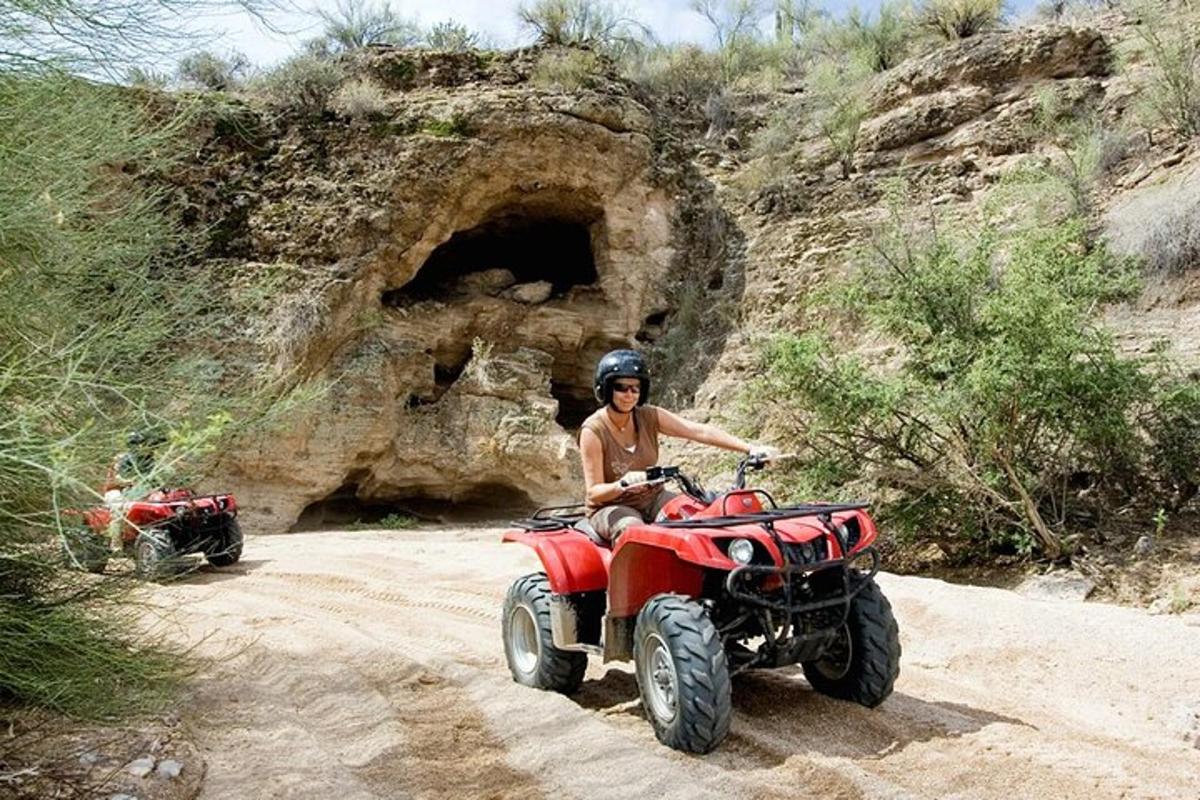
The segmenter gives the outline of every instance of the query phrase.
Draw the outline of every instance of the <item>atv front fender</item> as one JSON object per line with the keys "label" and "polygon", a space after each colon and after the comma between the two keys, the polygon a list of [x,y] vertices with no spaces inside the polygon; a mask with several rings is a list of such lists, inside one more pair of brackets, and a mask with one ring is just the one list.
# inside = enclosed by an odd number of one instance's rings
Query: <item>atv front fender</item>
{"label": "atv front fender", "polygon": [[609,617],[630,617],[637,614],[648,599],[660,593],[673,593],[696,597],[700,596],[703,586],[704,568],[699,564],[683,560],[674,550],[638,541],[625,541],[633,529],[622,537],[612,561],[609,591]]}
{"label": "atv front fender", "polygon": [[535,550],[547,575],[553,593],[561,595],[604,590],[608,587],[608,570],[612,554],[610,550],[597,546],[584,534],[568,529],[558,531],[542,532],[519,530],[505,531],[501,541],[525,544]]}

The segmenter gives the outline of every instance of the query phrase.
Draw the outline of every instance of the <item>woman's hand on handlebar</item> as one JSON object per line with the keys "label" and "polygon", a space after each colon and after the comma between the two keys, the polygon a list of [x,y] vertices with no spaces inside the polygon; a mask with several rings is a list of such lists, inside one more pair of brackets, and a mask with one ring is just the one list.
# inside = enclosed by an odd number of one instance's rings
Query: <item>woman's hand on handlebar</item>
{"label": "woman's hand on handlebar", "polygon": [[645,484],[649,481],[646,471],[631,471],[626,473],[619,479],[618,483],[622,489],[628,489]]}
{"label": "woman's hand on handlebar", "polygon": [[746,459],[751,463],[762,465],[769,464],[774,459],[781,455],[781,451],[775,446],[755,444],[751,446]]}

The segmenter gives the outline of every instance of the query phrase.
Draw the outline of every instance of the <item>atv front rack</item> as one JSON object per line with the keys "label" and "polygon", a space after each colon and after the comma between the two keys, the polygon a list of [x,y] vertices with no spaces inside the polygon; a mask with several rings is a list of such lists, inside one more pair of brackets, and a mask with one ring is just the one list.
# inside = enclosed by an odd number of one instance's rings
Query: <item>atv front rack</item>
{"label": "atv front rack", "polygon": [[866,510],[870,503],[862,502],[837,504],[831,503],[815,503],[766,509],[750,513],[678,520],[667,520],[654,523],[661,527],[685,529],[722,528],[751,524],[770,525],[781,520],[805,517],[822,517],[846,511]]}

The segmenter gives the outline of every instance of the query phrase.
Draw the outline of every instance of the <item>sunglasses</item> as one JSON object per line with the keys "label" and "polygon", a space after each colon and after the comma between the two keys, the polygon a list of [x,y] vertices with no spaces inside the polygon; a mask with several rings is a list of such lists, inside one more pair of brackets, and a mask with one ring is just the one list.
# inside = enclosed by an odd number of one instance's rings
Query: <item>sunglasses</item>
{"label": "sunglasses", "polygon": [[620,393],[631,393],[640,394],[640,384],[623,384],[617,383],[613,385],[613,391]]}

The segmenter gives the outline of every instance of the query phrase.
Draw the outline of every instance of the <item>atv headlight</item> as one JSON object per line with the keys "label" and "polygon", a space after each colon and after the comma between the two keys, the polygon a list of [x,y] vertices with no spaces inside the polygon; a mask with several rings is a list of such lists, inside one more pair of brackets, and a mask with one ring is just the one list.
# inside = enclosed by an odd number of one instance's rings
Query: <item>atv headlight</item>
{"label": "atv headlight", "polygon": [[728,548],[727,553],[731,560],[744,565],[752,562],[754,554],[754,547],[752,541],[745,539],[735,539],[730,542]]}

